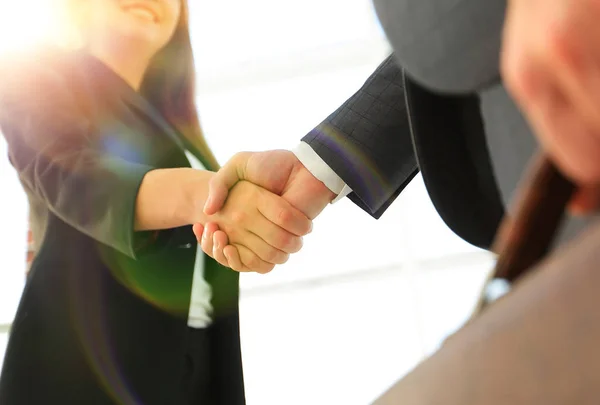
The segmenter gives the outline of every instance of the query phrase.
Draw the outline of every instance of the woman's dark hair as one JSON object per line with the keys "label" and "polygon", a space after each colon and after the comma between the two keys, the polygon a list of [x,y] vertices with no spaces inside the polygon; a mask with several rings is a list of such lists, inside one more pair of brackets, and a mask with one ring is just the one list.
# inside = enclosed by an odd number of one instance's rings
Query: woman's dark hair
{"label": "woman's dark hair", "polygon": [[140,91],[143,96],[160,111],[167,120],[184,136],[189,143],[196,147],[211,167],[206,169],[217,170],[219,166],[204,137],[200,126],[195,97],[196,84],[195,77],[195,66],[189,28],[189,9],[186,0],[181,0],[181,16],[172,38],[168,44],[153,58],[143,80]]}

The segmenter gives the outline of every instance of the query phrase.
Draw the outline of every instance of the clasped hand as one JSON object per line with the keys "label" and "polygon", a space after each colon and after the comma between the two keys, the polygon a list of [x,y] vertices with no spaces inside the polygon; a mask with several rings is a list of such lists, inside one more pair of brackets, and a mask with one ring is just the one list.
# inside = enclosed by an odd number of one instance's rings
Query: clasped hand
{"label": "clasped hand", "polygon": [[[312,230],[312,221],[282,198],[258,186],[246,181],[241,181],[232,188],[227,199],[221,209],[208,217],[210,229],[219,229],[228,236],[228,240],[219,245],[219,241],[210,247],[221,253],[226,244],[231,244],[230,248],[236,250],[240,261],[243,265],[238,271],[253,271],[264,273],[271,271],[276,264],[284,264],[288,259],[290,253],[294,253],[300,250],[303,242],[301,238]],[[193,229],[196,233],[201,225],[197,224]],[[200,242],[202,246],[206,246],[206,238]]]}
{"label": "clasped hand", "polygon": [[[194,232],[203,251],[223,265],[237,271],[266,273],[272,270],[276,264],[282,264],[288,257],[290,253],[294,253],[300,249],[301,244],[289,235],[273,230],[275,224],[297,235],[305,235],[308,231],[298,217],[302,213],[305,222],[315,218],[335,196],[325,185],[314,177],[300,162],[291,151],[275,150],[266,152],[250,153],[239,153],[223,166],[210,182],[209,196],[204,211],[209,216],[220,216],[222,222],[211,219],[203,225],[199,224],[194,225]],[[274,224],[269,224],[267,220],[254,221],[250,232],[241,232],[223,219],[228,217],[227,208],[234,198],[239,187],[247,183],[241,180],[247,180],[273,198],[280,198],[288,203],[286,210],[271,208],[270,215],[264,215],[266,219],[273,220]],[[291,229],[290,225],[297,222],[296,228]],[[261,235],[261,241],[251,235]],[[286,253],[276,253],[277,248]],[[237,224],[241,224],[238,217]]]}

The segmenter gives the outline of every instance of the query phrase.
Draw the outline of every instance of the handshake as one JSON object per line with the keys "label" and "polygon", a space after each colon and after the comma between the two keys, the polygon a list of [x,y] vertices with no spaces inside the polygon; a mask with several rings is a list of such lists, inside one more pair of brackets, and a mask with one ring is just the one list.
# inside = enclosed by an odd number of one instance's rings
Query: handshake
{"label": "handshake", "polygon": [[290,254],[298,252],[302,246],[302,237],[311,232],[313,219],[337,196],[310,173],[291,151],[274,150],[265,152],[248,152],[238,153],[219,170],[210,181],[208,197],[203,211],[209,218],[205,224],[195,224],[193,230],[203,251],[224,266],[240,272],[268,273],[278,264],[284,264],[288,259]]}

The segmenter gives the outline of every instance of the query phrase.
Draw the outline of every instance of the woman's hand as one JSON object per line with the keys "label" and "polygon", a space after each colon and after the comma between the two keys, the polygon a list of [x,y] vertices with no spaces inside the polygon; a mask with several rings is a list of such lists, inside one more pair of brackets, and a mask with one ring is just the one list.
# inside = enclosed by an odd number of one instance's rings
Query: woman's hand
{"label": "woman's hand", "polygon": [[599,207],[600,199],[600,0],[509,0],[504,31],[502,58],[502,74],[508,89],[523,111],[544,148],[563,172],[579,185],[580,190],[571,204],[573,211],[586,213]]}
{"label": "woman's hand", "polygon": [[[231,191],[222,209],[215,214],[209,216],[206,223],[208,229],[218,228],[223,235],[228,235],[224,241],[219,236],[214,250],[212,237],[210,249],[206,249],[208,242],[205,237],[199,240],[204,251],[210,252],[217,251],[213,256],[221,263],[238,271],[255,271],[261,273],[266,273],[272,270],[276,264],[284,264],[288,259],[290,253],[294,253],[300,250],[302,246],[302,237],[310,232],[312,228],[312,222],[301,212],[293,207],[281,197],[251,183],[243,181],[235,185]],[[232,250],[236,251],[230,266],[225,255]],[[198,237],[203,232],[197,232],[203,226],[198,224],[193,228]]]}
{"label": "woman's hand", "polygon": [[238,250],[230,244],[226,233],[220,230],[216,224],[208,222],[204,227],[202,224],[195,224],[193,230],[200,246],[205,253],[214,259],[223,266],[231,268],[237,271],[244,272],[253,271],[242,263]]}
{"label": "woman's hand", "polygon": [[229,244],[229,240],[226,233],[220,230],[218,226],[214,223],[208,222],[205,227],[200,224],[196,224],[193,229],[199,243],[203,251],[214,259],[223,266],[231,268],[237,271],[252,271],[243,264],[239,251],[233,245]]}

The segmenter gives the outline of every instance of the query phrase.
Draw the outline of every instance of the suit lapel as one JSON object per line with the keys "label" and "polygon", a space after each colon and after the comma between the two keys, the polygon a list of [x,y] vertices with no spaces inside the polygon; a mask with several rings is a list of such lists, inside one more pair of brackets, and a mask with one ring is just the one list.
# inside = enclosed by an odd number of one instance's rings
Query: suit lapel
{"label": "suit lapel", "polygon": [[151,122],[163,133],[176,143],[182,150],[186,149],[182,137],[170,123],[143,97],[134,91],[132,90],[123,94],[123,100],[126,104],[134,109],[138,113]]}
{"label": "suit lapel", "polygon": [[197,148],[182,134],[162,116],[163,115],[143,97],[135,91],[131,91],[124,94],[123,98],[126,103],[140,114],[151,121],[155,125],[165,134],[176,143],[179,148],[183,151],[188,151],[194,155],[204,166],[208,170],[216,170],[206,160]]}
{"label": "suit lapel", "polygon": [[492,242],[498,226],[504,214],[504,209],[492,168],[486,141],[477,97],[473,95],[449,96],[431,92],[404,75],[404,85],[408,116],[415,153],[427,190],[436,209],[444,221],[455,233],[468,242],[481,248],[488,249]]}
{"label": "suit lapel", "polygon": [[90,78],[103,81],[103,88],[113,96],[120,98],[126,104],[154,124],[159,130],[165,134],[181,148],[185,149],[180,137],[173,126],[167,122],[165,118],[143,97],[137,92],[124,80],[111,69],[98,59],[85,51],[75,52],[75,62],[85,64],[87,71],[95,73]]}
{"label": "suit lapel", "polygon": [[113,71],[102,62],[86,52],[77,52],[76,57],[84,59],[77,59],[77,63],[82,61],[87,64],[88,69],[96,72],[95,78],[99,77],[106,81],[105,88],[113,88],[117,96],[128,106],[147,120],[153,124],[163,133],[168,137],[183,151],[188,151],[194,155],[208,170],[218,170],[208,163],[197,147],[190,142],[170,123],[161,114],[151,103],[135,90]]}

